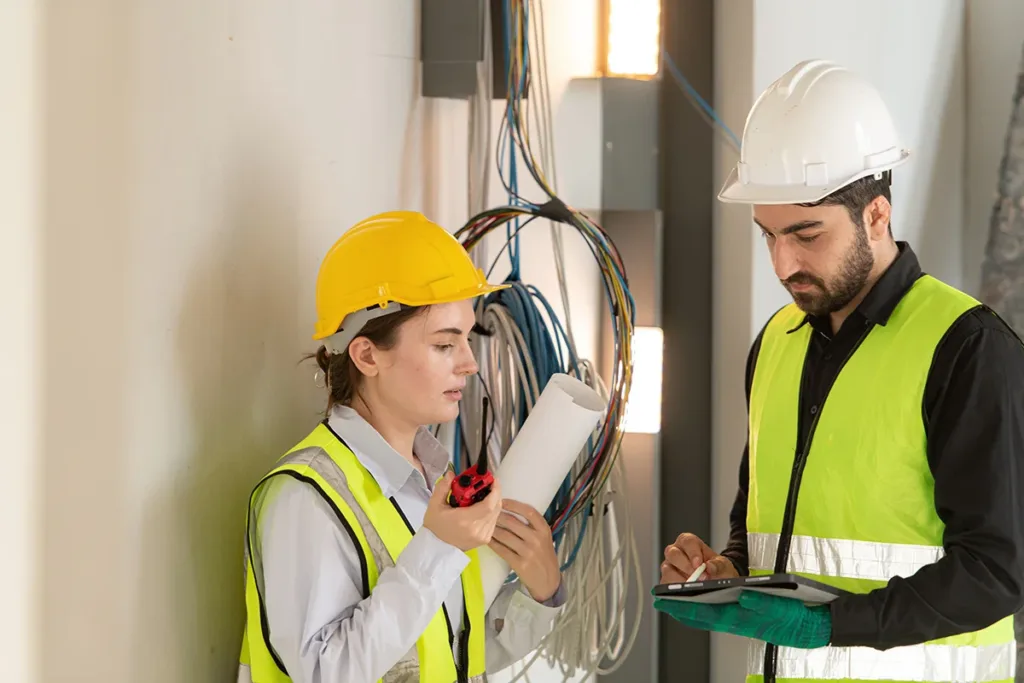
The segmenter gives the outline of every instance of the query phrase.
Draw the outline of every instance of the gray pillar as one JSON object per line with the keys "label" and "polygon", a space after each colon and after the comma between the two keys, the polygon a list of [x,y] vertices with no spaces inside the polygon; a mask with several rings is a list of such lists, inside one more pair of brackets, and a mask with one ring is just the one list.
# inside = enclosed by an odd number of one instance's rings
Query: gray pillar
{"label": "gray pillar", "polygon": [[[1019,247],[1024,241],[1024,181],[1024,54],[1022,56],[1013,99],[1014,104],[1006,135],[1005,150],[1001,165],[996,198],[991,218],[988,242],[983,263],[981,300],[990,306],[1013,327],[1018,334],[1024,336],[1024,251]],[[1015,615],[1015,630],[1018,646],[1017,683],[1024,683],[1024,650],[1020,649],[1024,639],[1024,611]]]}
{"label": "gray pillar", "polygon": [[[600,224],[619,251],[635,304],[635,328],[661,328],[662,242],[661,213],[658,209],[659,182],[658,126],[659,106],[659,81],[622,78],[599,78],[602,158]],[[626,617],[627,638],[638,610],[642,613],[639,631],[630,652],[614,672],[600,677],[601,683],[629,683],[658,680],[658,620],[648,592],[658,579],[661,554],[658,525],[659,511],[660,437],[658,433],[627,432],[623,438],[619,455],[625,471],[631,530],[635,538],[642,588],[638,591],[634,580],[627,586]],[[613,353],[610,316],[605,306],[601,341],[602,375],[610,378]],[[643,390],[645,381],[636,379],[644,372],[644,348],[634,347],[634,392]]]}
{"label": "gray pillar", "polygon": [[[657,81],[616,78],[585,80],[570,86],[581,102],[592,99],[594,85],[600,91],[601,151],[600,223],[621,253],[636,303],[637,327],[660,327],[664,334],[661,426],[659,434],[626,433],[620,455],[625,466],[632,523],[641,564],[642,590],[628,586],[627,621],[641,609],[642,620],[635,644],[616,672],[600,677],[600,683],[698,682],[710,680],[710,639],[707,633],[687,629],[653,611],[649,590],[659,579],[663,548],[684,530],[710,538],[711,477],[712,259],[713,149],[715,134],[671,76],[664,74]],[[663,7],[663,43],[691,84],[710,102],[713,94],[713,0],[665,0]],[[605,377],[612,350],[605,343],[601,351]],[[605,313],[603,341],[608,339],[608,319]]]}
{"label": "gray pillar", "polygon": [[[661,167],[660,182],[664,232],[662,321],[665,337],[660,510],[661,547],[669,543],[684,530],[710,539],[712,400],[712,214],[717,188],[713,178],[713,146],[717,136],[668,73],[661,78],[660,141]],[[663,5],[663,45],[687,80],[709,102],[713,102],[714,0],[664,0]],[[707,633],[684,628],[669,618],[661,616],[659,638],[659,681],[696,683],[710,680],[710,639]]]}

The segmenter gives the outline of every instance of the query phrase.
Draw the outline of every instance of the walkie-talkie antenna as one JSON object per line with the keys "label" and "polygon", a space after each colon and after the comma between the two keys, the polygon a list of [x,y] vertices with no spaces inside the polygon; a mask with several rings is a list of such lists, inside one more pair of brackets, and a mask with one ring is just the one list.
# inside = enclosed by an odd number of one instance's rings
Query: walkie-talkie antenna
{"label": "walkie-talkie antenna", "polygon": [[488,440],[489,434],[487,426],[488,409],[489,405],[488,397],[484,395],[483,399],[481,443],[481,449],[478,457],[476,469],[478,474],[482,475],[486,473],[488,469]]}
{"label": "walkie-talkie antenna", "polygon": [[489,494],[494,483],[494,476],[488,471],[489,467],[488,448],[489,434],[487,421],[489,402],[486,396],[483,401],[483,419],[481,441],[481,449],[476,463],[471,465],[460,474],[452,483],[452,488],[447,502],[453,507],[466,507],[481,501]]}

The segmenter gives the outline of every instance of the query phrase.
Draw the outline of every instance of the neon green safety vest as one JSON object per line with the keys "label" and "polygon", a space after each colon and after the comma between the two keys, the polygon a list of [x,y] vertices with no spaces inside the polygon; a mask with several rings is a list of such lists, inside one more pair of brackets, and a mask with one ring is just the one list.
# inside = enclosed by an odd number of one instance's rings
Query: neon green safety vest
{"label": "neon green safety vest", "polygon": [[[935,508],[922,407],[925,385],[935,350],[952,323],[979,302],[929,276],[923,276],[901,300],[885,325],[875,325],[841,370],[824,403],[814,415],[809,450],[798,478],[799,503],[793,516],[787,570],[858,594],[885,586],[891,577],[906,577],[943,557],[943,524]],[[765,328],[754,371],[749,410],[749,446],[748,547],[751,575],[774,572],[795,461],[801,376],[812,327],[800,324],[805,316],[793,303],[779,311]],[[1013,681],[1016,653],[1011,616],[987,628],[922,644],[888,649],[827,647],[814,650],[777,648],[776,681]],[[748,659],[748,682],[763,680],[765,643],[754,640]]]}
{"label": "neon green safety vest", "polygon": [[[399,555],[412,538],[413,532],[396,506],[384,496],[378,484],[353,453],[326,425],[321,424],[303,441],[282,458],[274,469],[259,482],[250,499],[247,532],[245,583],[246,591],[246,623],[243,634],[240,681],[248,674],[252,683],[287,683],[291,681],[279,659],[268,644],[270,630],[256,578],[263,575],[253,568],[261,566],[257,530],[259,516],[266,503],[268,480],[276,476],[290,476],[311,485],[331,506],[361,554],[362,581],[364,598],[372,591],[381,572],[394,564]],[[412,649],[380,680],[384,683],[452,683],[456,681],[480,682],[484,680],[485,662],[485,614],[483,585],[476,551],[469,551],[470,563],[462,574],[464,601],[463,632],[460,644],[461,665],[457,666],[453,653],[451,623],[442,605]]]}

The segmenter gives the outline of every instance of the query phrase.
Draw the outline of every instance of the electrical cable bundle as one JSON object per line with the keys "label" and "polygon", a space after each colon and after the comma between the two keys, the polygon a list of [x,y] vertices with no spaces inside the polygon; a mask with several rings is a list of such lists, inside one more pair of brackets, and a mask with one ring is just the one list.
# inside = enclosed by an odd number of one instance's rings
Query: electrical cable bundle
{"label": "electrical cable bundle", "polygon": [[[485,50],[469,112],[469,215],[468,223],[456,233],[478,266],[487,269],[489,279],[502,257],[490,259],[486,237],[504,227],[509,268],[505,282],[512,286],[477,302],[478,321],[473,346],[481,365],[478,382],[470,382],[464,395],[461,418],[455,423],[453,453],[462,470],[468,465],[468,453],[477,451],[484,435],[465,426],[478,424],[479,410],[485,396],[494,410],[487,448],[493,462],[498,464],[553,373],[564,372],[585,382],[607,401],[607,412],[544,515],[552,528],[569,598],[552,631],[511,680],[529,679],[530,666],[540,658],[559,668],[566,679],[609,673],[621,666],[638,633],[641,614],[639,608],[627,630],[625,611],[627,586],[635,586],[638,605],[647,596],[630,519],[624,469],[619,455],[625,406],[631,384],[634,307],[623,265],[611,240],[591,218],[568,207],[557,195],[550,93],[547,82],[543,5],[537,0],[501,0],[502,24],[507,28],[501,45],[494,46],[485,31]],[[584,239],[600,270],[614,336],[610,385],[606,385],[592,363],[577,354],[564,261],[563,228],[572,228]],[[519,242],[520,231],[539,218],[549,223],[564,319],[560,320],[541,292],[521,280]],[[489,208],[492,89],[491,78],[494,49],[505,55],[507,96],[496,149],[499,176],[508,196],[508,206]],[[662,64],[700,115],[736,151],[740,141],[679,70],[667,51],[661,50]],[[518,190],[521,169],[534,181],[546,197],[541,203],[529,201]],[[483,3],[486,15],[491,3]]]}
{"label": "electrical cable bundle", "polygon": [[[633,305],[620,258],[603,231],[583,214],[574,213],[555,200],[541,207],[511,206],[487,211],[455,234],[470,249],[489,232],[518,219],[524,219],[517,232],[538,217],[556,218],[578,229],[599,263],[613,326],[614,360],[609,389],[589,361],[579,357],[563,325],[539,290],[516,279],[506,279],[511,287],[486,297],[477,318],[485,333],[475,341],[481,362],[480,383],[494,410],[490,443],[500,450],[491,456],[496,461],[515,437],[551,375],[561,371],[583,380],[608,401],[605,416],[544,515],[551,525],[570,599],[550,635],[529,661],[535,661],[543,653],[551,664],[560,666],[567,679],[578,673],[610,673],[624,660],[639,628],[640,611],[635,616],[630,635],[626,635],[625,604],[629,572],[632,568],[638,597],[643,593],[636,544],[629,523],[624,472],[618,457],[622,434],[622,421],[631,380],[632,360]],[[473,410],[463,410],[468,421]]]}
{"label": "electrical cable bundle", "polygon": [[[524,216],[529,217],[517,231],[536,218],[543,216],[576,227],[587,242],[601,269],[605,296],[613,313],[614,362],[609,402],[605,418],[588,446],[585,470],[555,499],[549,512],[554,534],[558,534],[567,519],[587,509],[599,489],[607,482],[621,438],[621,424],[625,411],[625,402],[631,382],[632,356],[631,342],[634,323],[634,305],[619,255],[603,230],[583,214],[571,211],[556,198],[543,206],[503,207],[484,212],[455,234],[469,250],[490,231]],[[502,436],[510,436],[510,422],[520,427],[552,374],[564,372],[583,379],[582,362],[550,305],[536,288],[522,283],[518,278],[506,278],[511,287],[484,298],[483,327],[491,333],[503,334],[508,340],[505,345],[516,349],[507,363],[495,356],[498,366],[488,363],[487,367],[516,368],[516,373],[506,372],[502,376],[519,384],[513,394],[510,386],[503,388],[508,409],[502,417]],[[552,339],[549,329],[554,329],[556,338]]]}
{"label": "electrical cable bundle", "polygon": [[[551,633],[512,679],[527,678],[530,665],[542,657],[568,677],[609,673],[620,666],[638,633],[641,611],[637,609],[631,628],[626,628],[625,608],[627,587],[635,584],[638,605],[646,595],[634,536],[630,525],[624,470],[619,456],[626,405],[632,380],[635,308],[624,266],[615,245],[595,221],[566,205],[556,194],[550,95],[547,83],[543,7],[537,0],[502,0],[502,24],[507,28],[502,45],[486,45],[478,91],[470,106],[470,220],[455,234],[480,267],[487,269],[488,279],[506,253],[510,269],[504,281],[511,286],[477,301],[477,325],[473,345],[481,366],[478,380],[469,384],[454,432],[453,450],[458,470],[468,467],[470,454],[478,452],[484,435],[475,430],[484,396],[488,399],[493,417],[487,444],[496,469],[553,373],[568,373],[594,388],[607,402],[607,411],[544,514],[551,526],[569,597]],[[598,266],[612,329],[612,360],[607,386],[590,360],[579,357],[572,331],[570,301],[564,265],[563,228],[581,235]],[[541,291],[521,280],[519,233],[538,218],[549,222],[564,317],[561,321]],[[499,176],[508,196],[508,205],[486,209],[486,154],[490,141],[490,64],[493,49],[503,51],[507,66],[507,95],[496,148]],[[519,188],[520,171],[525,171],[547,197],[539,204],[522,197]],[[504,228],[505,243],[493,261],[487,257],[485,238]]]}

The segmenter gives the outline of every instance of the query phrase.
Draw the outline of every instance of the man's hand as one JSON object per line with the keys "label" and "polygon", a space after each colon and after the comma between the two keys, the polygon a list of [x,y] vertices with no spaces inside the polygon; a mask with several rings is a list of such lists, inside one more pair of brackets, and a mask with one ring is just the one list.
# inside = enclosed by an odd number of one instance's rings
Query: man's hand
{"label": "man's hand", "polygon": [[[542,515],[532,507],[517,501],[506,499],[501,502],[505,512],[499,516],[489,547],[510,565],[536,602],[545,602],[555,594],[561,584],[561,574],[550,527]],[[517,515],[525,519],[527,524],[520,520]]]}
{"label": "man's hand", "polygon": [[737,604],[706,604],[674,600],[656,599],[653,606],[689,627],[704,630],[728,633],[761,640],[775,645],[807,649],[819,648],[828,645],[831,639],[831,615],[828,605],[808,606],[798,600],[750,591],[743,591]]}
{"label": "man's hand", "polygon": [[665,559],[661,566],[661,583],[676,583],[683,582],[702,564],[707,563],[704,577],[711,579],[734,578],[739,576],[735,567],[729,559],[715,552],[698,537],[690,533],[683,533],[676,539],[675,543],[666,547],[664,554]]}

